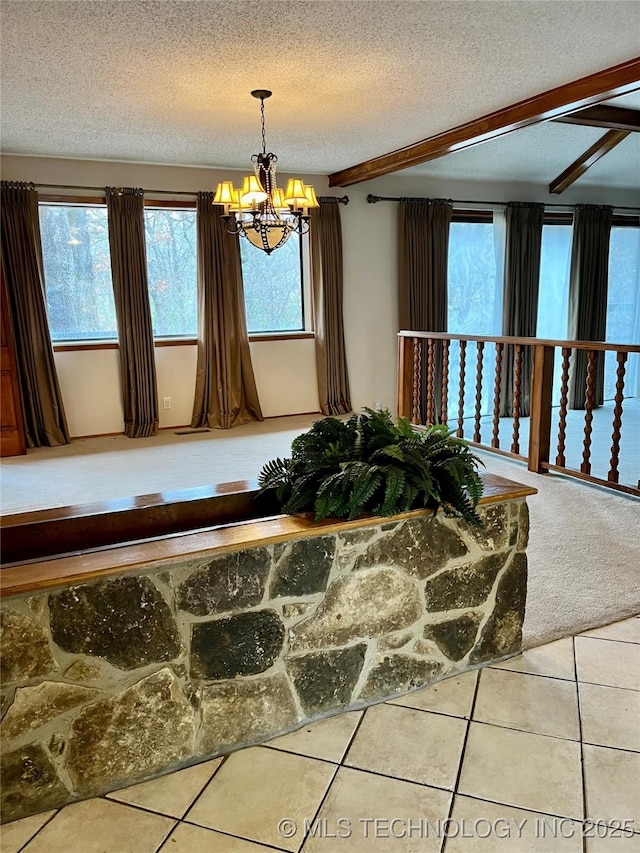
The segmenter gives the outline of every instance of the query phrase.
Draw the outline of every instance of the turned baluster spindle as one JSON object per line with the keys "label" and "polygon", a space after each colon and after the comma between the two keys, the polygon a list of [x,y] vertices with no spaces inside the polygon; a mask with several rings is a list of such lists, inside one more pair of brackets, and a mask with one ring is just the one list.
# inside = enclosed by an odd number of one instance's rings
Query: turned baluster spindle
{"label": "turned baluster spindle", "polygon": [[495,448],[500,448],[499,433],[500,397],[501,387],[503,351],[504,344],[501,342],[496,342],[495,373],[494,393],[493,410],[493,428],[491,446]]}
{"label": "turned baluster spindle", "polygon": [[568,390],[571,349],[566,347],[562,349],[562,366],[560,400],[558,431],[558,441],[556,461],[556,465],[564,467],[566,462],[565,454],[566,438],[566,425],[568,401]]}
{"label": "turned baluster spindle", "polygon": [[441,423],[448,424],[448,393],[449,371],[449,349],[450,343],[447,339],[443,341],[442,356],[442,375],[441,398]]}
{"label": "turned baluster spindle", "polygon": [[608,481],[618,483],[619,481],[619,474],[618,470],[622,419],[624,395],[624,380],[628,353],[619,351],[616,356],[617,360],[616,383],[615,389],[613,426],[611,452],[610,469],[608,473]]}
{"label": "turned baluster spindle", "polygon": [[591,474],[591,465],[590,461],[591,453],[591,441],[596,378],[598,351],[588,351],[587,356],[588,361],[585,394],[585,410],[584,429],[583,452],[582,456],[583,460],[580,469],[583,474]]}
{"label": "turned baluster spindle", "polygon": [[466,360],[466,341],[459,341],[460,351],[459,376],[458,418],[457,437],[462,438],[464,435],[464,408],[465,386]]}
{"label": "turned baluster spindle", "polygon": [[421,342],[419,338],[413,338],[413,375],[412,398],[412,417],[411,419],[413,424],[420,424],[421,420],[420,415],[420,408],[421,396],[420,392],[421,378]]}
{"label": "turned baluster spindle", "polygon": [[434,364],[435,358],[434,351],[435,347],[433,339],[429,338],[428,343],[427,379],[427,401],[426,424],[429,426],[433,425],[435,418],[434,391]]}
{"label": "turned baluster spindle", "polygon": [[522,389],[522,373],[523,345],[516,342],[515,347],[514,369],[513,392],[513,407],[512,411],[513,425],[513,430],[511,452],[515,454],[519,454],[520,450],[519,438],[520,432],[521,397]]}
{"label": "turned baluster spindle", "polygon": [[474,442],[480,443],[481,439],[481,419],[482,397],[482,381],[483,359],[484,341],[477,341],[477,358],[476,381],[475,407],[474,424]]}

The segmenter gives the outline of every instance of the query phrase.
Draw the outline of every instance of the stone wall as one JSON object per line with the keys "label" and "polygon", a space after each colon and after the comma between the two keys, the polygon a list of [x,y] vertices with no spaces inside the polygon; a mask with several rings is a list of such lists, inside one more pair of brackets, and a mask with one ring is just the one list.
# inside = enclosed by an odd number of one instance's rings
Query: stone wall
{"label": "stone wall", "polygon": [[473,529],[455,520],[427,514],[289,542],[161,565],[55,591],[4,599],[2,607],[2,813],[5,821],[104,792],[294,729],[313,719],[396,696],[462,670],[519,652],[525,604],[528,510],[523,499],[483,507],[484,529]]}

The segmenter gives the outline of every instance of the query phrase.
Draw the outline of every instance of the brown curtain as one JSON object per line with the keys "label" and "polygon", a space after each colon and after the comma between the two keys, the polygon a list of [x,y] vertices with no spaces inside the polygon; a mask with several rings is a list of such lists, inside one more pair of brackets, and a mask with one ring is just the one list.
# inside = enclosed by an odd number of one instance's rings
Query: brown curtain
{"label": "brown curtain", "polygon": [[38,209],[38,195],[31,184],[2,181],[1,223],[2,227],[2,262],[5,274],[8,300],[15,339],[17,368],[24,417],[25,439],[28,447],[53,446],[69,443],[69,435],[54,360],[45,303],[45,286]]}
{"label": "brown curtain", "polygon": [[[606,337],[606,309],[607,303],[609,246],[613,212],[610,206],[577,205],[574,212],[569,290],[568,339],[582,341],[604,341]],[[573,409],[584,409],[587,366],[587,356],[585,351],[577,350],[572,355],[569,383],[569,407]],[[599,353],[595,390],[595,405],[602,405],[604,398],[604,353]]]}
{"label": "brown curtain", "polygon": [[195,399],[191,423],[193,427],[209,427],[225,429],[253,420],[263,421],[251,360],[246,323],[239,239],[226,233],[223,226],[222,207],[212,204],[213,192],[200,192],[197,198],[198,313],[198,358]]}
{"label": "brown curtain", "polygon": [[310,242],[312,286],[314,303],[317,375],[320,406],[322,413],[329,415],[345,414],[351,411],[350,392],[345,347],[343,316],[343,258],[340,207],[336,198],[319,198],[319,207],[311,210]]}
{"label": "brown curtain", "polygon": [[[398,283],[400,328],[406,330],[442,332],[447,331],[447,281],[449,234],[453,202],[441,199],[422,199],[402,198],[399,207],[399,223],[398,244],[399,266]],[[438,343],[435,348],[434,380],[434,397],[435,411],[440,414],[442,348]],[[421,401],[421,421],[426,422],[426,347],[423,345],[423,359]]]}
{"label": "brown curtain", "polygon": [[143,191],[139,189],[119,189],[107,187],[106,192],[113,287],[119,339],[121,388],[126,436],[133,438],[147,437],[156,434],[158,429],[158,400],[152,323],[149,303],[144,222]]}
{"label": "brown curtain", "polygon": [[[506,206],[506,235],[503,292],[503,307],[502,334],[506,336],[525,337],[535,337],[536,333],[544,204],[512,202]],[[513,410],[513,396],[515,352],[512,346],[506,346],[504,353],[500,399],[500,415],[511,417]],[[532,349],[525,346],[522,356],[520,415],[524,417],[529,416],[532,367]]]}

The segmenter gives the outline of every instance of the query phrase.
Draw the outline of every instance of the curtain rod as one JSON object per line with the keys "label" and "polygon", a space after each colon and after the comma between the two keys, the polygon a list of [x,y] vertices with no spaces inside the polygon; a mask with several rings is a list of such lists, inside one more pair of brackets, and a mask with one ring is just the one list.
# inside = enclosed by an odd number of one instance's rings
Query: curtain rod
{"label": "curtain rod", "polygon": [[[104,193],[106,187],[95,186],[73,185],[62,185],[50,184],[32,183],[33,187],[37,189],[74,190],[94,191]],[[174,191],[159,189],[143,189],[143,193],[186,196],[195,198],[198,192],[180,191]],[[337,203],[347,205],[350,197],[346,196],[336,197],[330,196],[325,198],[336,199]]]}
{"label": "curtain rod", "polygon": [[[507,202],[476,200],[452,200],[454,204],[467,205],[505,206]],[[370,194],[367,197],[367,203],[372,204],[385,201],[398,202],[402,201],[402,197],[394,197],[378,196]],[[576,206],[575,204],[550,203],[544,202],[544,207],[572,208]],[[626,210],[640,213],[640,207],[627,207],[613,205],[614,210]]]}

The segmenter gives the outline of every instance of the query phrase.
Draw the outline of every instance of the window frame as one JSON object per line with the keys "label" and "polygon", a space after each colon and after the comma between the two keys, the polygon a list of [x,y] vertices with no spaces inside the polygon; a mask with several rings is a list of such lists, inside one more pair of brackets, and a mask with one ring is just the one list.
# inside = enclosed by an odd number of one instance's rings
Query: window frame
{"label": "window frame", "polygon": [[[106,199],[104,195],[84,196],[53,194],[38,194],[38,211],[41,206],[78,207],[95,207],[106,208]],[[52,348],[54,352],[119,349],[118,338],[85,339],[51,340]]]}
{"label": "window frame", "polygon": [[[313,315],[311,299],[312,298],[310,280],[310,247],[309,230],[306,233],[299,235],[299,256],[302,324],[300,329],[288,330],[261,330],[253,332],[248,332],[250,342],[258,340],[263,341],[315,337],[313,330],[308,324],[308,319]],[[247,239],[239,235],[238,240]]]}
{"label": "window frame", "polygon": [[[257,332],[248,334],[249,342],[282,341],[292,340],[315,339],[310,268],[310,241],[308,232],[300,236],[300,263],[302,310],[302,329],[289,331]],[[59,352],[111,350],[119,350],[119,341],[117,337],[106,339],[89,339],[52,341],[53,352]],[[85,196],[41,193],[38,197],[38,205],[83,206],[106,207],[106,196],[98,194]],[[174,208],[187,210],[196,207],[196,202],[189,200],[163,199],[145,198],[143,203],[145,207],[160,209],[165,208]],[[154,336],[154,347],[179,346],[197,346],[197,337],[189,336]]]}
{"label": "window frame", "polygon": [[[147,199],[145,198],[143,202],[143,207],[152,210],[172,209],[181,210],[196,210],[196,201],[160,200]],[[154,347],[188,345],[197,345],[197,336],[185,335],[154,335],[153,337]],[[145,255],[147,255],[146,248],[146,235],[145,238]],[[196,244],[196,266],[197,264],[197,242]],[[197,306],[197,291],[196,289],[196,308]]]}

